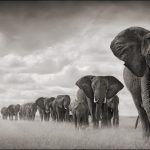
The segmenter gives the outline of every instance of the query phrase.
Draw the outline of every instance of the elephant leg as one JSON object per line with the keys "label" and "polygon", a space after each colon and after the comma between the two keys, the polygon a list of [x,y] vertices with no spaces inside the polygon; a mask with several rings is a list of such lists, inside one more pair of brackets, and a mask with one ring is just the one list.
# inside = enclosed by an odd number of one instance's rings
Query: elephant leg
{"label": "elephant leg", "polygon": [[58,107],[56,107],[56,109],[57,121],[60,122],[61,120],[61,116],[60,111]]}
{"label": "elephant leg", "polygon": [[143,106],[147,114],[149,121],[150,123],[150,69],[147,69],[145,74],[144,77],[141,78],[141,88],[142,98]]}
{"label": "elephant leg", "polygon": [[111,120],[112,119],[108,119],[108,127],[112,127]]}
{"label": "elephant leg", "polygon": [[73,118],[75,125],[76,130],[77,128],[77,117],[75,113],[73,114]]}
{"label": "elephant leg", "polygon": [[78,131],[81,126],[81,119],[78,113],[77,115],[77,130],[78,128]]}
{"label": "elephant leg", "polygon": [[97,128],[98,127],[95,116],[96,106],[97,105],[93,102],[91,101],[93,100],[87,97],[87,101],[89,110],[90,112],[93,125],[94,128]]}
{"label": "elephant leg", "polygon": [[65,121],[69,121],[69,110],[65,110]]}
{"label": "elephant leg", "polygon": [[113,116],[113,125],[114,127],[118,127],[119,125],[119,112],[118,107],[117,105],[114,109]]}
{"label": "elephant leg", "polygon": [[18,120],[18,117],[16,113],[15,116],[15,120]]}
{"label": "elephant leg", "polygon": [[43,120],[43,113],[41,111],[40,116],[42,122]]}
{"label": "elephant leg", "polygon": [[148,119],[148,117],[146,113],[146,112],[142,106],[142,98],[140,92],[139,94],[137,93],[133,94],[132,92],[132,96],[136,107],[138,111],[139,117],[140,117],[143,131],[143,136],[145,137],[149,137],[150,135],[150,123]]}
{"label": "elephant leg", "polygon": [[50,113],[48,113],[47,120],[48,122],[50,118]]}

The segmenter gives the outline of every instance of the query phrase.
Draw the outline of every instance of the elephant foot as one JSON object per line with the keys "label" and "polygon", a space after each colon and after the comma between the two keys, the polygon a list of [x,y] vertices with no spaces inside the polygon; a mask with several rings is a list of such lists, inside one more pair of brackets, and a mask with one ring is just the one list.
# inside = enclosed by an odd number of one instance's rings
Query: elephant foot
{"label": "elephant foot", "polygon": [[145,130],[144,128],[143,137],[146,142],[149,138],[150,140],[150,126],[147,126]]}
{"label": "elephant foot", "polygon": [[93,124],[93,128],[96,129],[98,129],[99,125],[97,124]]}

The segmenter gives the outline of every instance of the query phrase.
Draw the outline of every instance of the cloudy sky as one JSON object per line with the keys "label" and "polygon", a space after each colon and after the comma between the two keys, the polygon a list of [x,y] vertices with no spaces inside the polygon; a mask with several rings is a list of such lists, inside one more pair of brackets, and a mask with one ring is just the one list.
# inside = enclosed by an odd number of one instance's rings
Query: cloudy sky
{"label": "cloudy sky", "polygon": [[[40,96],[48,97],[55,96],[59,94],[69,94],[73,100],[75,97],[77,89],[75,82],[82,76],[90,74],[95,75],[112,75],[123,81],[122,74],[124,64],[113,55],[110,49],[110,43],[117,33],[126,28],[132,26],[140,26],[150,30],[150,17],[149,2],[131,1],[133,2],[123,2],[85,1],[80,2],[78,1],[55,2],[49,1],[41,2],[43,1],[33,2],[28,1],[16,2],[1,2],[0,3],[0,80],[0,107],[9,105],[11,103],[23,103],[36,100]],[[126,87],[119,93],[120,101],[120,105],[119,107],[120,115],[137,115],[137,112],[133,103],[133,101]]]}

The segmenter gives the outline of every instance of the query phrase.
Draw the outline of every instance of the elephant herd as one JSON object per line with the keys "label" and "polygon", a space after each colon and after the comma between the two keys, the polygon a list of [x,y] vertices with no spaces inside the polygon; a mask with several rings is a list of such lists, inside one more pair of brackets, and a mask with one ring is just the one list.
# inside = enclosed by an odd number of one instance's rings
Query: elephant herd
{"label": "elephant herd", "polygon": [[[2,108],[1,111],[4,120],[8,115],[11,120],[14,115],[16,120],[18,112],[20,119],[27,119],[34,120],[36,111],[38,108],[41,119],[42,120],[48,121],[51,115],[52,120],[63,121],[73,120],[75,124],[75,127],[81,126],[83,124],[87,126],[89,125],[89,116],[91,117],[91,121],[95,129],[99,126],[99,121],[101,121],[101,126],[111,126],[111,119],[113,119],[113,124],[115,127],[119,125],[119,113],[118,109],[119,99],[117,95],[118,92],[123,89],[124,85],[116,78],[113,76],[102,76],[86,75],[77,80],[75,84],[79,88],[77,92],[76,99],[72,103],[69,95],[60,95],[56,97],[46,98],[42,97],[37,99],[34,103],[27,104],[21,105],[11,105],[7,107]],[[125,67],[123,73],[123,77],[125,84],[131,95],[134,101],[135,106],[136,106],[141,123],[144,137],[150,137],[150,31],[141,27],[130,27],[123,30],[114,38],[110,44],[110,48],[115,57],[123,61]],[[73,114],[71,118],[70,112]]]}
{"label": "elephant herd", "polygon": [[[42,97],[38,98],[35,102],[31,102],[20,105],[21,104],[14,105],[10,105],[7,107],[3,107],[1,110],[1,114],[3,119],[5,120],[8,118],[11,120],[15,119],[16,120],[31,120],[31,121],[35,120],[35,116],[38,109],[41,121],[49,121],[51,117],[52,121],[63,122],[63,121],[70,122],[74,122],[76,128],[84,127],[89,126],[89,120],[90,112],[88,102],[88,98],[82,89],[79,88],[76,95],[76,99],[75,100],[71,102],[71,99],[69,95],[59,95],[56,97],[52,97],[48,98],[46,97]],[[103,103],[100,110],[98,108],[100,107],[98,103],[97,106],[95,113],[95,118],[99,119],[98,120],[97,122],[101,121],[101,126],[103,127],[108,126],[108,127],[112,126],[111,122],[113,122],[113,125],[117,127],[119,124],[119,115],[118,110],[119,98],[116,94],[115,96]]]}

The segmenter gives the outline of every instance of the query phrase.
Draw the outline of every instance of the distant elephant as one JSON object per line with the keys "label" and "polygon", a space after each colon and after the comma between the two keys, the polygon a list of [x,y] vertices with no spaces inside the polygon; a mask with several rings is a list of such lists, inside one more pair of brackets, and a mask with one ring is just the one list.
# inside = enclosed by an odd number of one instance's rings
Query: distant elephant
{"label": "distant elephant", "polygon": [[73,120],[75,124],[75,128],[79,129],[80,128],[84,126],[85,128],[85,126],[89,126],[89,119],[88,121],[89,109],[87,103],[84,101],[75,100],[70,106],[70,108],[72,112]]}
{"label": "distant elephant", "polygon": [[79,88],[83,90],[87,98],[87,102],[88,106],[91,116],[94,127],[98,128],[100,117],[100,113],[102,110],[102,104],[103,104],[105,99],[109,99],[116,95],[124,86],[123,85],[118,79],[112,76],[98,76],[88,75],[79,79],[76,83],[76,84]]}
{"label": "distant elephant", "polygon": [[50,105],[52,105],[52,102],[56,99],[54,97],[48,98],[41,97],[37,99],[35,103],[37,104],[37,108],[38,108],[41,119],[42,122],[43,120],[44,118],[44,121],[49,121],[50,115]]}
{"label": "distant elephant", "polygon": [[7,120],[8,116],[8,108],[6,107],[2,107],[1,112],[1,113],[3,120]]}
{"label": "distant elephant", "polygon": [[57,121],[69,121],[69,108],[70,102],[71,100],[69,95],[58,95],[55,100],[55,104],[53,105],[55,105],[56,115]]}
{"label": "distant elephant", "polygon": [[[141,120],[142,128],[144,137],[149,137],[150,135],[150,31],[145,29],[141,27],[130,27],[122,31],[115,37],[111,43],[110,47],[114,55],[121,60],[125,62],[124,64],[125,66],[123,74],[124,80],[127,87],[131,94],[138,112],[139,116]],[[142,108],[142,104],[143,102],[143,106]]]}
{"label": "distant elephant", "polygon": [[15,120],[18,120],[18,114],[20,110],[20,104],[16,104],[18,105],[9,105],[8,107],[8,111],[9,119],[12,120],[13,120],[13,116],[15,116]]}

